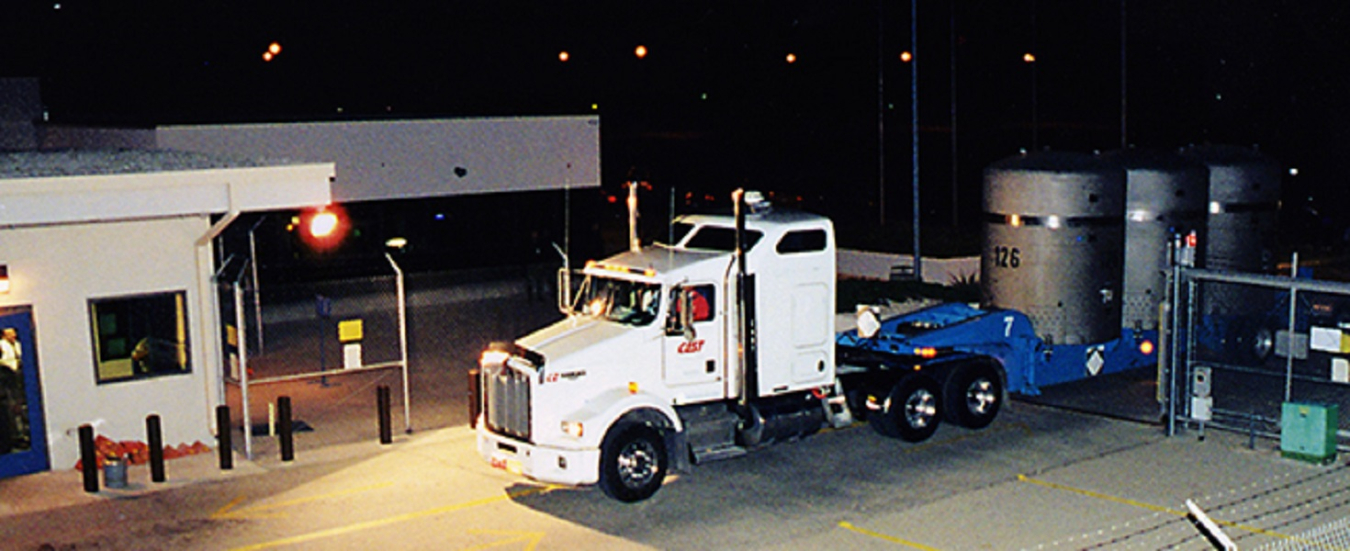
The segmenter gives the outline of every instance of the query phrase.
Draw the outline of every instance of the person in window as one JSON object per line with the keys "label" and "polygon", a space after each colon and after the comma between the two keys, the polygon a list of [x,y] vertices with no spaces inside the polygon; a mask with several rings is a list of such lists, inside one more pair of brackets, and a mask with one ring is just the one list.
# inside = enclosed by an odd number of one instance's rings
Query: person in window
{"label": "person in window", "polygon": [[22,348],[18,340],[17,331],[13,328],[4,328],[0,333],[0,454],[11,452],[20,436],[19,426],[15,419],[22,414],[22,403],[23,391],[21,374]]}
{"label": "person in window", "polygon": [[146,374],[150,372],[151,368],[150,359],[151,361],[151,349],[150,340],[148,337],[140,340],[131,352],[131,359],[136,373]]}

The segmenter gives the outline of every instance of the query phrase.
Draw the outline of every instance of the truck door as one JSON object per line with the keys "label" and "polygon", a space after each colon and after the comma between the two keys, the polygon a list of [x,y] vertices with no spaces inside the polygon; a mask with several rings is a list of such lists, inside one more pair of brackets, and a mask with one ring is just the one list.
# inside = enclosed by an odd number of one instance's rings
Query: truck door
{"label": "truck door", "polygon": [[716,288],[713,284],[675,286],[671,292],[663,346],[664,380],[682,404],[723,398],[725,394],[724,385],[725,367],[722,363],[723,340]]}

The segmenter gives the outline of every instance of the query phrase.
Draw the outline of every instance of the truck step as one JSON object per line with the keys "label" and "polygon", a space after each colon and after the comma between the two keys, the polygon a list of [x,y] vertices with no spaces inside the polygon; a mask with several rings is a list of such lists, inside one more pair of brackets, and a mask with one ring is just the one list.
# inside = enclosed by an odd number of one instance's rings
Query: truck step
{"label": "truck step", "polygon": [[744,448],[733,444],[715,448],[693,449],[694,460],[695,464],[702,464],[714,461],[734,458],[745,455],[748,451]]}
{"label": "truck step", "polygon": [[846,397],[842,395],[839,395],[828,398],[825,404],[828,422],[831,427],[836,429],[846,427],[852,424],[854,421],[852,414],[847,405]]}
{"label": "truck step", "polygon": [[736,445],[736,434],[741,419],[723,404],[706,404],[697,406],[688,406],[681,408],[679,412],[684,423],[688,444],[696,463],[736,456],[744,454],[745,450]]}

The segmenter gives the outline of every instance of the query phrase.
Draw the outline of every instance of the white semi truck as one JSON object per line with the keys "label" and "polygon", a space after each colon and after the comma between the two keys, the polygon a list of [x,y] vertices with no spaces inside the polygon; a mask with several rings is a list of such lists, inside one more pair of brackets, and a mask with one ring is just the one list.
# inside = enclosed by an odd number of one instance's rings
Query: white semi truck
{"label": "white semi truck", "polygon": [[[841,427],[863,417],[881,434],[916,442],[930,437],[944,418],[972,429],[992,423],[1006,397],[1006,389],[1035,393],[1035,369],[1056,362],[1054,353],[1042,350],[1025,314],[949,303],[881,322],[864,310],[857,329],[835,333],[836,253],[832,223],[813,214],[772,210],[752,193],[737,193],[735,215],[687,215],[674,220],[674,244],[642,246],[585,266],[576,299],[570,299],[570,284],[559,285],[566,318],[511,343],[495,343],[481,355],[478,389],[481,411],[475,420],[479,453],[492,465],[544,482],[568,485],[599,484],[608,495],[625,502],[646,499],[658,490],[669,470],[742,454],[772,442],[804,436],[828,426]],[[1137,361],[1131,347],[1110,344],[1086,354],[1117,365]]]}

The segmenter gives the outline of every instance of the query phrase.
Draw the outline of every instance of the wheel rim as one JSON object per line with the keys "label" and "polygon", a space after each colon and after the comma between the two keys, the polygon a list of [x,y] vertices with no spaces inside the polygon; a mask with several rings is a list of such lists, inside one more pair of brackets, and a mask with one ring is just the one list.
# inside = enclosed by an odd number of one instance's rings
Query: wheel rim
{"label": "wheel rim", "polygon": [[1274,347],[1274,338],[1269,329],[1261,328],[1257,332],[1253,340],[1253,344],[1252,349],[1257,358],[1264,360],[1269,356]]}
{"label": "wheel rim", "polygon": [[997,402],[998,398],[993,382],[985,378],[978,378],[967,388],[966,395],[966,401],[968,409],[971,413],[981,416],[986,415],[992,411]]}
{"label": "wheel rim", "polygon": [[915,428],[923,428],[929,426],[937,416],[937,400],[935,395],[925,389],[918,389],[907,397],[904,407],[905,418],[908,425]]}
{"label": "wheel rim", "polygon": [[616,458],[619,478],[626,487],[635,489],[640,488],[650,483],[657,474],[657,452],[653,444],[644,440],[631,442],[622,449]]}

